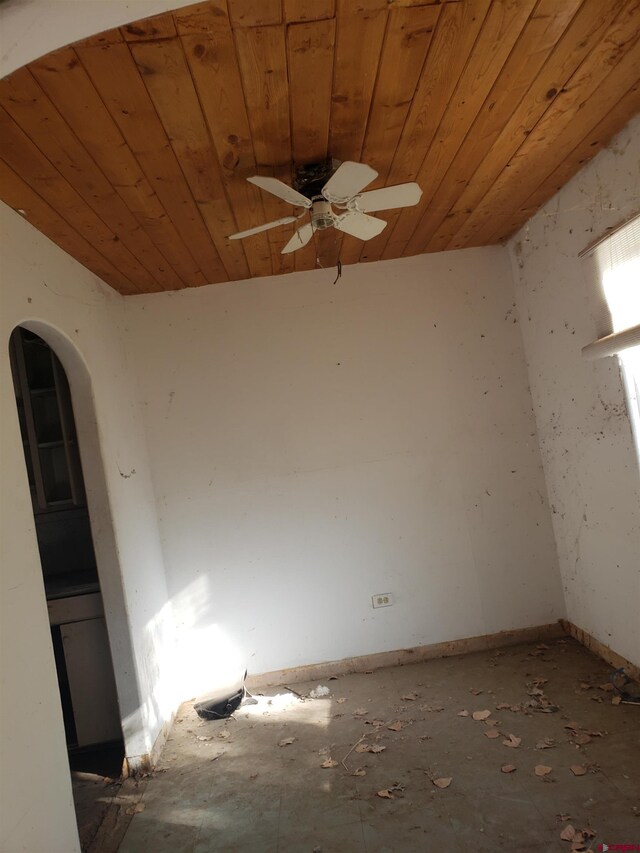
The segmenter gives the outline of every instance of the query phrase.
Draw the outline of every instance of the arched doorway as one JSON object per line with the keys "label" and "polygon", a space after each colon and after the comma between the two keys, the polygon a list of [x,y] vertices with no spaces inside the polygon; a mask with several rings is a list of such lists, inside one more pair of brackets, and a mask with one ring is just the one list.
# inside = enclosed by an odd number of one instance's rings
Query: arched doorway
{"label": "arched doorway", "polygon": [[11,335],[9,352],[21,434],[30,488],[58,682],[81,841],[95,821],[94,801],[98,790],[89,776],[115,778],[120,776],[124,754],[124,746],[120,712],[81,462],[79,441],[69,385],[63,365],[50,345],[36,333],[18,326]]}

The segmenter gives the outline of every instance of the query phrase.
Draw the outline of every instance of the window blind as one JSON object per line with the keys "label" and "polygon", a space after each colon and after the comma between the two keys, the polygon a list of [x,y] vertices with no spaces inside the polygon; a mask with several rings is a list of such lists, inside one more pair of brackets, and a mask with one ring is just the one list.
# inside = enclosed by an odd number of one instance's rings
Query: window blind
{"label": "window blind", "polygon": [[636,346],[640,346],[640,216],[636,216],[613,233],[608,235],[586,251],[584,255],[592,255],[601,280],[613,328],[613,332],[600,338],[584,347],[581,352],[585,358],[592,359],[614,355]]}

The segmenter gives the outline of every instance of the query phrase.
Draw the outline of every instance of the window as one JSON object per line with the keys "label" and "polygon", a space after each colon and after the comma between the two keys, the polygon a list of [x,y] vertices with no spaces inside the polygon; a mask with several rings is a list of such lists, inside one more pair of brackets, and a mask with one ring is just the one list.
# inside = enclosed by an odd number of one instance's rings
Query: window
{"label": "window", "polygon": [[612,333],[595,341],[584,348],[582,353],[588,358],[597,358],[616,355],[620,360],[627,398],[630,419],[639,461],[640,457],[640,216],[637,216],[589,249],[583,254],[592,254],[598,270],[609,315],[611,319]]}

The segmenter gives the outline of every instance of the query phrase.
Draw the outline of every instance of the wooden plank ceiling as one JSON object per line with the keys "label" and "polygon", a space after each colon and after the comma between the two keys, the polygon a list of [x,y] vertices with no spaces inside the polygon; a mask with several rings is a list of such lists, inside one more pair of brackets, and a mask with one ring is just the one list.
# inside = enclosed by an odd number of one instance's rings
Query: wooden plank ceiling
{"label": "wooden plank ceiling", "polygon": [[[223,0],[212,0],[103,33],[47,55],[0,81],[0,197],[67,252],[122,294],[146,293],[334,265],[390,258],[495,243],[511,235],[640,109],[640,0]],[[380,175],[370,188],[417,180],[424,191],[418,207],[378,214],[389,223],[379,237],[364,243],[331,229],[291,256],[279,254],[295,226],[287,225],[242,241],[228,241],[228,234],[292,213],[291,207],[245,181],[256,172],[291,182],[293,166],[328,158],[368,162]]]}

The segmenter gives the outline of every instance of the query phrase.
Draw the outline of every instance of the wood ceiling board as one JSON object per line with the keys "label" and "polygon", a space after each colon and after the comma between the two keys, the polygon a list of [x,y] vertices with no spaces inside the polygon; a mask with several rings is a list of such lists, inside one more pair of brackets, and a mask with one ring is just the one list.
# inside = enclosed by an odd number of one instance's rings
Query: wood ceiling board
{"label": "wood ceiling board", "polygon": [[126,41],[131,42],[154,40],[175,37],[177,33],[175,22],[171,13],[165,13],[153,17],[130,23],[120,28],[121,34]]}
{"label": "wood ceiling board", "polygon": [[229,14],[233,26],[238,28],[247,27],[255,27],[282,24],[282,7],[281,0],[228,0]]}
{"label": "wood ceiling board", "polygon": [[[113,119],[208,283],[223,281],[234,276],[233,270],[227,272],[213,243],[156,111],[127,44],[115,44],[102,47],[76,48],[79,58]],[[175,106],[179,108],[179,98]]]}
{"label": "wood ceiling board", "polygon": [[259,165],[274,166],[289,166],[292,160],[290,128],[290,118],[285,31],[282,26],[248,27],[235,30],[236,45],[246,106],[252,133],[256,160]]}
{"label": "wood ceiling board", "polygon": [[[271,266],[267,241],[263,234],[252,239],[253,266],[250,272],[242,241],[228,241],[228,235],[235,233],[238,227],[226,194],[220,168],[181,42],[177,38],[131,45],[131,50],[159,118],[170,141],[171,146],[229,278],[237,280],[254,275],[270,274]],[[235,210],[243,219],[246,215],[246,209]]]}
{"label": "wood ceiling board", "polygon": [[[77,257],[123,292],[150,291],[324,266],[339,246],[343,263],[401,256],[457,245],[490,244],[518,227],[594,149],[634,111],[639,62],[635,40],[640,29],[640,0],[457,0],[441,3],[406,0],[210,0],[97,35],[36,61],[0,86],[0,100],[18,129],[10,132],[5,155],[16,170],[7,197],[19,187],[37,209],[43,229],[66,248],[77,246]],[[341,233],[315,234],[313,246],[284,257],[279,251],[294,231],[292,223],[236,243],[227,235],[293,213],[289,205],[245,182],[251,174],[271,174],[289,183],[294,161],[305,163],[325,156],[373,163],[386,186],[417,179],[425,193],[419,206],[380,214],[389,223],[380,236],[366,243]],[[421,50],[403,43],[402,21],[415,22]],[[437,19],[431,33],[419,24]],[[624,19],[628,34],[614,31]]]}
{"label": "wood ceiling board", "polygon": [[[638,3],[634,0],[625,5],[603,39],[582,63],[522,145],[453,240],[450,248],[476,244],[484,239],[490,240],[494,233],[504,229],[513,210],[517,209],[575,147],[575,140],[583,138],[604,116],[619,98],[621,92],[627,92],[637,80],[640,67],[640,32],[637,15]],[[531,167],[532,160],[536,165],[535,171]]]}
{"label": "wood ceiling board", "polygon": [[[329,132],[334,58],[335,30],[335,19],[293,24],[287,26],[287,59],[291,116],[292,161],[297,165],[323,161],[328,157]],[[307,246],[294,253],[294,264],[297,271],[314,269],[321,254],[328,251],[331,245],[326,235],[317,232]],[[332,256],[333,265],[338,257]],[[297,226],[307,221],[303,218]]]}
{"label": "wood ceiling board", "polygon": [[135,257],[55,168],[7,113],[0,107],[0,157],[16,174],[29,176],[26,183],[51,206],[63,211],[63,219],[93,246],[132,282],[139,282],[140,289],[150,288],[155,291],[161,289],[159,285]]}
{"label": "wood ceiling board", "polygon": [[226,0],[207,0],[207,1],[184,7],[174,11],[173,16],[176,25],[176,29],[179,35],[206,34],[216,31],[220,25],[224,30],[230,26],[229,14]]}
{"label": "wood ceiling board", "polygon": [[[533,182],[529,182],[525,190],[521,184],[517,188],[518,196],[524,196],[517,210],[506,215],[496,216],[491,228],[492,240],[496,242],[515,233],[530,216],[531,198],[540,199],[542,204],[550,199],[558,190],[554,178],[557,169],[561,169],[568,156],[577,150],[572,147],[575,128],[558,138],[551,159],[545,158],[545,163],[552,162],[552,169],[540,186],[536,187],[530,195],[525,196],[525,192],[531,188]],[[638,89],[637,70],[640,65],[640,44],[627,54],[605,80],[611,95],[624,91],[630,79],[635,80],[627,90],[625,103],[632,101],[637,104],[637,93]],[[577,120],[581,129],[588,125],[585,135],[585,140],[590,140],[595,131],[610,115],[609,107],[611,100],[604,101],[598,105],[592,100],[592,109],[587,113],[582,113]],[[611,117],[619,131],[623,125],[619,125],[614,111]],[[592,157],[598,152],[596,146],[589,143],[593,150]],[[579,154],[575,160],[581,160]],[[596,141],[600,134],[596,133]]]}
{"label": "wood ceiling board", "polygon": [[417,6],[394,9],[389,13],[387,25],[362,153],[362,160],[378,172],[378,178],[369,185],[369,189],[384,186],[427,55],[440,10],[440,6]]}
{"label": "wood ceiling board", "polygon": [[619,0],[584,0],[559,43],[533,82],[527,94],[503,128],[489,151],[460,195],[435,235],[436,245],[446,247],[484,196],[554,99],[563,88],[580,63],[588,56],[602,38],[620,9]]}
{"label": "wood ceiling board", "polygon": [[[341,161],[349,160],[360,162],[362,158],[362,150],[387,22],[387,11],[383,3],[371,3],[369,8],[360,10],[349,0],[338,0],[335,55],[330,126],[329,149],[331,156]],[[348,235],[339,234],[340,258],[344,264],[356,263],[360,257],[361,241]],[[353,45],[360,43],[366,45],[366,50],[354,50]]]}
{"label": "wood ceiling board", "polygon": [[[452,98],[447,108],[424,163],[416,178],[423,191],[422,199],[416,207],[409,210],[419,217],[428,207],[439,184],[441,176],[445,174],[451,164],[498,77],[536,4],[536,0],[504,0],[504,2],[493,2]],[[415,246],[422,247],[423,231],[422,220],[411,234],[406,245],[406,251],[410,254],[416,252]],[[401,233],[408,233],[410,225],[406,216],[404,227],[402,214],[394,231],[394,236],[397,240]]]}
{"label": "wood ceiling board", "polygon": [[[530,86],[532,75],[537,75],[574,16],[582,0],[574,0],[560,4],[555,0],[541,0],[530,17],[489,95],[483,105],[448,171],[442,178],[420,223],[419,228],[423,247],[431,246],[433,236],[460,194],[459,184],[468,185],[477,169],[492,149],[501,130],[518,107]],[[447,244],[441,238],[433,243],[433,251],[445,249]]]}
{"label": "wood ceiling board", "polygon": [[66,48],[30,65],[30,70],[77,137],[101,169],[123,200],[186,285],[197,286],[207,283],[205,279],[128,146],[73,50]]}
{"label": "wood ceiling board", "polygon": [[[221,179],[239,230],[246,230],[278,217],[269,217],[263,206],[262,195],[258,188],[248,182],[246,178],[256,173],[256,162],[237,60],[233,35],[228,23],[218,17],[213,19],[206,33],[182,36],[182,42],[220,168]],[[251,276],[270,275],[273,269],[268,235],[264,232],[240,243],[244,251]]]}
{"label": "wood ceiling board", "polygon": [[[464,69],[467,58],[475,43],[489,8],[490,0],[469,0],[464,3],[446,5],[441,11],[425,65],[396,150],[387,181],[391,185],[415,180],[429,150],[438,128]],[[394,230],[404,212],[407,231],[411,231],[420,218],[420,211],[413,209],[409,211],[389,212],[387,219],[389,224],[377,240],[385,243],[384,258],[400,257],[408,239],[404,229]]]}
{"label": "wood ceiling board", "polygon": [[0,159],[0,182],[3,199],[7,204],[16,210],[23,210],[25,219],[33,226],[106,283],[123,295],[130,295],[140,292],[135,285],[131,282],[89,243],[64,219],[8,166],[4,161]]}
{"label": "wood ceiling board", "polygon": [[[385,31],[387,18],[386,8],[372,8],[358,13],[349,0],[338,0],[335,57],[330,125],[330,154],[340,161],[349,160],[360,161],[362,149]],[[354,44],[366,44],[366,50],[354,50]]]}
{"label": "wood ceiling board", "polygon": [[500,241],[510,237],[535,213],[551,198],[619,132],[628,124],[629,116],[640,112],[640,81],[634,84],[626,94],[571,153],[571,158],[565,158],[544,183],[529,197],[517,216],[506,225]]}
{"label": "wood ceiling board", "polygon": [[319,162],[327,158],[328,150],[334,55],[335,29],[335,19],[293,24],[287,27],[287,55],[289,86],[289,98],[291,110],[292,155],[294,164],[302,165],[312,162]]}
{"label": "wood ceiling board", "polygon": [[294,23],[334,18],[335,13],[335,0],[284,0],[284,16],[287,23]]}
{"label": "wood ceiling board", "polygon": [[21,69],[0,82],[0,102],[29,138],[38,139],[39,148],[49,161],[74,188],[148,271],[163,289],[179,289],[185,285],[137,221],[121,198],[73,133],[27,69]]}

